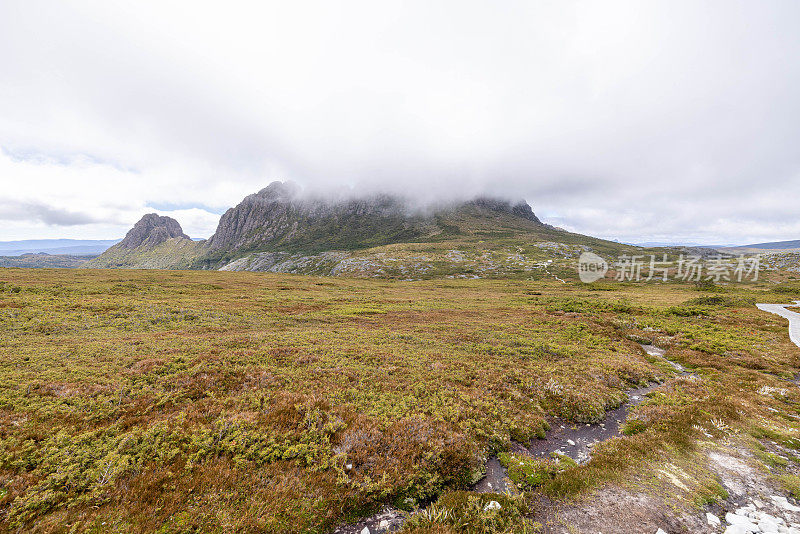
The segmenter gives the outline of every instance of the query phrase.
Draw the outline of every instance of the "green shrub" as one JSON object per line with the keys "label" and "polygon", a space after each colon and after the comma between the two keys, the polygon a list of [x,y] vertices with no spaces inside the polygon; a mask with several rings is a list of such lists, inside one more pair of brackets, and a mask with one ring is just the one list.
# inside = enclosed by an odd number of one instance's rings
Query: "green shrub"
{"label": "green shrub", "polygon": [[800,296],[800,288],[796,285],[781,284],[771,289],[771,292],[781,294],[795,296]]}
{"label": "green shrub", "polygon": [[693,283],[697,291],[715,291],[719,289],[718,286],[711,280],[705,279],[703,280],[699,280]]}
{"label": "green shrub", "polygon": [[664,309],[664,313],[667,315],[672,315],[682,317],[691,317],[695,316],[708,315],[707,311],[703,310],[702,308],[691,306],[671,306]]}

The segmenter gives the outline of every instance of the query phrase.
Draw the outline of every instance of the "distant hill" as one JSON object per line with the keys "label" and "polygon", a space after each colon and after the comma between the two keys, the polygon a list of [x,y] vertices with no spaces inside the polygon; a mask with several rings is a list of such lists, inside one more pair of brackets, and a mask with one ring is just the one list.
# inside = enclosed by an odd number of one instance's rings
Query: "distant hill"
{"label": "distant hill", "polygon": [[77,268],[83,266],[95,256],[79,255],[69,255],[63,254],[53,255],[45,253],[28,253],[24,254],[11,256],[0,256],[0,268]]}
{"label": "distant hill", "polygon": [[721,247],[720,250],[731,253],[748,253],[771,252],[791,252],[800,251],[800,240],[789,240],[783,241],[762,243],[730,247]]}
{"label": "distant hill", "polygon": [[40,240],[0,241],[0,256],[17,256],[25,254],[32,254],[43,253],[53,255],[98,255],[102,253],[120,240],[88,240],[66,239],[44,239]]}
{"label": "distant hill", "polygon": [[743,246],[747,248],[768,249],[800,249],[800,240],[789,240],[787,241],[783,241],[746,245]]}
{"label": "distant hill", "polygon": [[725,247],[732,247],[737,245],[713,245],[691,242],[669,241],[671,242],[648,242],[628,243],[640,247],[678,247],[701,248],[708,248],[715,249]]}
{"label": "distant hill", "polygon": [[183,233],[177,220],[150,214],[139,221],[123,240],[86,265],[90,267],[246,270],[328,275],[372,276],[401,278],[444,277],[528,276],[543,269],[553,260],[576,259],[582,251],[589,250],[610,256],[643,250],[635,247],[571,233],[542,223],[526,202],[487,197],[420,207],[399,196],[379,195],[333,199],[303,195],[291,184],[274,182],[224,213],[214,234],[207,241],[193,241]]}

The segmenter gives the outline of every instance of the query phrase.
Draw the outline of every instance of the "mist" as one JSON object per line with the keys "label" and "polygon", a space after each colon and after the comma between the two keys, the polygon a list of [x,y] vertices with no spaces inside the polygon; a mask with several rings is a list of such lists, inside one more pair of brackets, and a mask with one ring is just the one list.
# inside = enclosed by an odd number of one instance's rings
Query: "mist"
{"label": "mist", "polygon": [[192,237],[209,237],[223,211],[275,180],[295,182],[305,191],[323,195],[398,193],[422,205],[487,195],[526,200],[544,222],[594,236],[629,241],[756,242],[800,237],[795,199],[800,197],[800,31],[800,5],[795,2],[449,2],[245,3],[136,2],[7,2],[0,6],[0,152],[0,240],[62,237],[118,238],[144,213],[154,211],[177,218]]}

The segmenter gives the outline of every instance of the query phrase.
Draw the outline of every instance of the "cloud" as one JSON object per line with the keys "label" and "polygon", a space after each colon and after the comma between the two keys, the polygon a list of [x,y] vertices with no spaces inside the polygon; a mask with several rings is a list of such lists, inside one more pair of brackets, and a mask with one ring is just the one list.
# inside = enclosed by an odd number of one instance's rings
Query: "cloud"
{"label": "cloud", "polygon": [[94,223],[95,221],[94,217],[88,214],[75,212],[44,204],[39,202],[32,201],[30,202],[0,202],[0,220],[5,221],[39,221],[47,225],[70,226]]}
{"label": "cloud", "polygon": [[[92,217],[84,232],[108,232],[147,206],[175,206],[218,213],[275,179],[290,179],[310,188],[413,193],[424,200],[489,192],[526,198],[545,219],[585,233],[626,240],[671,235],[726,241],[798,237],[793,212],[800,173],[800,80],[798,4],[790,0],[761,4],[723,1],[502,2],[281,2],[208,4],[176,1],[123,4],[90,1],[7,3],[0,6],[0,49],[14,52],[0,55],[0,145],[7,151],[0,162],[4,201],[43,203]],[[51,238],[53,227],[41,228],[33,217],[27,229],[19,220],[14,232]]]}
{"label": "cloud", "polygon": [[2,151],[0,155],[0,176],[9,178],[10,187],[6,187],[0,200],[0,219],[3,223],[0,233],[3,240],[26,239],[56,234],[59,237],[99,239],[121,237],[142,215],[153,211],[176,218],[182,223],[185,232],[194,237],[209,237],[215,229],[220,216],[208,207],[152,202],[169,198],[187,198],[193,191],[183,192],[183,185],[157,175],[142,177],[140,172],[78,154],[62,154],[54,155],[31,151],[17,152]]}

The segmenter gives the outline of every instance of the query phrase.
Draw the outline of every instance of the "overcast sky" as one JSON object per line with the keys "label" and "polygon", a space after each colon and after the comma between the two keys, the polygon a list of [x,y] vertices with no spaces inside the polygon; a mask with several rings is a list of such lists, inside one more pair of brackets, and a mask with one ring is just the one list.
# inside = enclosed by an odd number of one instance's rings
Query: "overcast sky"
{"label": "overcast sky", "polygon": [[177,218],[191,237],[209,237],[224,210],[274,180],[292,180],[309,189],[351,187],[361,191],[384,190],[411,193],[423,199],[487,192],[525,198],[544,221],[586,234],[626,241],[679,241],[737,243],[800,238],[800,4],[797,0],[616,2],[514,1],[215,2],[3,0],[0,4],[0,239],[121,237],[142,214],[154,211]]}

